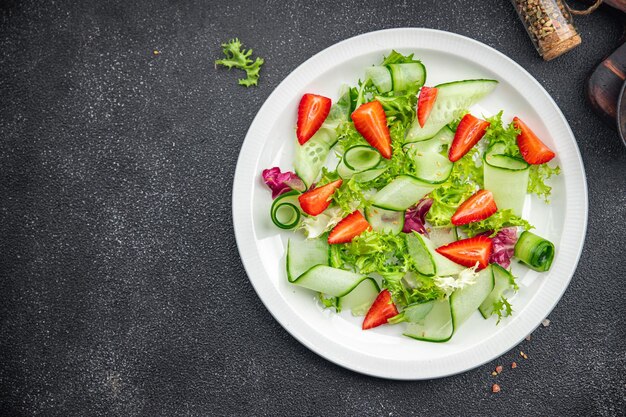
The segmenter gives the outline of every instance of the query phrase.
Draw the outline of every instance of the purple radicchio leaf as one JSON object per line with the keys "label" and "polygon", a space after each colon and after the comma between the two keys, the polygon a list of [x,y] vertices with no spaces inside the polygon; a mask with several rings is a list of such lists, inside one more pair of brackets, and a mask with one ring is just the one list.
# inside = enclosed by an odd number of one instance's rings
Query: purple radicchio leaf
{"label": "purple radicchio leaf", "polygon": [[433,203],[433,199],[427,198],[422,198],[415,206],[408,208],[405,212],[405,220],[403,230],[404,233],[410,233],[411,231],[415,231],[421,234],[428,236],[425,226],[425,218]]}
{"label": "purple radicchio leaf", "polygon": [[263,170],[262,177],[265,183],[272,191],[272,198],[274,199],[282,194],[292,190],[296,190],[302,192],[306,190],[306,187],[304,183],[295,173],[288,171],[281,173],[280,168],[276,167]]}
{"label": "purple radicchio leaf", "polygon": [[504,268],[509,268],[514,251],[514,248],[518,238],[517,233],[517,227],[508,227],[500,230],[492,239],[493,249],[489,262],[492,263],[497,263]]}

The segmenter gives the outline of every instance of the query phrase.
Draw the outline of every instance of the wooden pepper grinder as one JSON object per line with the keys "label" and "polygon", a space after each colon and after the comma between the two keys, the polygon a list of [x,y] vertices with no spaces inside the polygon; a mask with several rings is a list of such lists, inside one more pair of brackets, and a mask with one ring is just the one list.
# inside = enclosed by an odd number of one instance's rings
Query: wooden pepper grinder
{"label": "wooden pepper grinder", "polygon": [[[624,83],[626,79],[626,43],[623,44],[599,64],[591,74],[587,81],[586,90],[587,96],[593,108],[606,122],[615,128],[619,129],[622,139],[626,146],[626,96],[622,92],[624,89]],[[626,0],[604,0],[604,3],[626,14]]]}

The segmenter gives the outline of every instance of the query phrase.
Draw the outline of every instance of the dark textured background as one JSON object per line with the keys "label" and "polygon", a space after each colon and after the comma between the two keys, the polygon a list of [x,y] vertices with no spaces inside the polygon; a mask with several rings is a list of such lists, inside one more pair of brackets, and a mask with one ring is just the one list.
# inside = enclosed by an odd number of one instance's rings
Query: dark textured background
{"label": "dark textured background", "polygon": [[[384,415],[613,416],[626,414],[626,327],[624,229],[626,222],[626,152],[613,132],[590,111],[583,94],[584,79],[601,58],[618,45],[622,27],[606,8],[577,21],[585,43],[567,56],[546,64],[538,58],[508,1],[346,2],[273,2],[125,1],[0,1],[0,415],[148,415]],[[590,207],[588,236],[580,265],[567,292],[550,317],[552,323],[497,360],[461,375],[428,382],[393,382],[360,375],[331,364],[301,345],[276,323],[254,292],[239,261],[231,220],[230,193],[238,152],[253,115],[281,80],[313,54],[345,38],[377,29],[408,26],[432,27],[467,35],[494,47],[521,64],[542,83],[562,109],[576,135],[588,174]],[[237,35],[266,61],[258,89],[237,86],[238,73],[212,67],[220,52],[219,43]],[[500,363],[506,370],[495,379],[489,372]],[[494,380],[503,387],[499,395],[489,393]],[[527,361],[519,357],[520,349],[529,354]],[[520,367],[508,369],[514,359]]]}

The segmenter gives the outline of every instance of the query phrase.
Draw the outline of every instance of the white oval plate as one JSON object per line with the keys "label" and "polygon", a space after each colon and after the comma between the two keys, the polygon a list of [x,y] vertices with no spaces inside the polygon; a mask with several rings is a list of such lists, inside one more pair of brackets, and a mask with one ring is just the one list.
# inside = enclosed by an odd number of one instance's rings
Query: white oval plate
{"label": "white oval plate", "polygon": [[[309,59],[290,74],[267,99],[254,120],[243,143],[236,170],[233,193],[233,214],[236,239],[242,260],[250,280],[263,303],[282,326],[304,345],[332,362],[361,373],[392,379],[430,379],[463,372],[496,358],[513,347],[538,326],[554,307],[564,292],[574,272],[582,250],[587,224],[587,189],[583,165],[574,136],[559,108],[537,81],[515,62],[499,52],[477,41],[455,34],[430,29],[404,28],[369,33],[346,40],[328,48]],[[491,115],[504,108],[506,122],[518,114],[557,154],[556,160],[563,173],[553,181],[552,203],[548,206],[535,198],[527,197],[524,215],[536,228],[537,233],[552,241],[556,247],[556,256],[549,273],[540,274],[518,265],[513,266],[521,290],[512,300],[514,315],[495,326],[495,319],[484,320],[478,312],[459,329],[449,342],[439,344],[417,341],[401,336],[401,326],[384,326],[368,331],[360,330],[362,318],[352,317],[348,311],[337,314],[322,309],[312,292],[288,283],[284,265],[286,241],[293,232],[279,231],[270,220],[271,196],[259,177],[262,169],[276,166],[292,171],[295,140],[296,109],[302,94],[312,92],[336,99],[341,85],[345,83],[352,85],[363,75],[365,67],[379,62],[392,48],[404,53],[414,53],[427,67],[427,86],[444,82],[475,78],[492,78],[500,81],[498,88],[472,111],[476,114]]]}

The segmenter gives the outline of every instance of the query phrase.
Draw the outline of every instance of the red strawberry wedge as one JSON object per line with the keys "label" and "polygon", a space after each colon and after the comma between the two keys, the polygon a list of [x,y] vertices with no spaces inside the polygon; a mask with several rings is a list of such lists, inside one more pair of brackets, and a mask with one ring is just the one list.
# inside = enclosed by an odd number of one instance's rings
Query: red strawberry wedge
{"label": "red strawberry wedge", "polygon": [[357,210],[352,213],[340,221],[331,231],[328,238],[328,243],[333,244],[348,243],[355,237],[367,230],[371,230],[371,227],[363,215]]}
{"label": "red strawberry wedge", "polygon": [[449,160],[455,162],[462,158],[471,148],[477,144],[484,135],[490,123],[484,120],[476,118],[470,114],[466,114],[459,124],[449,151]]}
{"label": "red strawberry wedge", "polygon": [[366,140],[370,145],[377,149],[384,158],[390,159],[392,152],[390,135],[384,110],[380,102],[375,100],[364,104],[354,111],[351,116],[356,129]]}
{"label": "red strawberry wedge", "polygon": [[487,190],[480,190],[462,203],[451,218],[452,224],[458,226],[483,220],[491,216],[498,210],[492,193]]}
{"label": "red strawberry wedge", "polygon": [[421,88],[418,101],[417,110],[417,114],[419,125],[423,128],[430,114],[438,94],[438,89],[435,87],[425,87],[425,86]]}
{"label": "red strawberry wedge", "polygon": [[517,137],[517,143],[524,160],[528,163],[533,165],[546,163],[555,157],[555,153],[539,139],[536,135],[522,120],[517,117],[514,117],[513,122],[516,129],[521,130]]}
{"label": "red strawberry wedge", "polygon": [[331,198],[334,193],[342,184],[342,178],[333,182],[317,188],[315,188],[300,195],[298,199],[301,207],[304,212],[310,215],[315,216],[323,212],[331,204]]}
{"label": "red strawberry wedge", "polygon": [[399,314],[397,309],[393,302],[390,292],[386,289],[385,289],[379,293],[379,294],[367,313],[363,322],[362,329],[365,330],[377,327],[383,324],[386,324],[388,319]]}
{"label": "red strawberry wedge", "polygon": [[331,99],[323,96],[311,94],[304,94],[299,104],[298,110],[297,127],[297,138],[300,145],[305,144],[319,129],[327,117],[330,111],[332,102]]}
{"label": "red strawberry wedge", "polygon": [[436,249],[437,252],[454,262],[469,268],[475,266],[478,261],[479,269],[485,269],[488,265],[490,256],[492,252],[492,240],[485,236],[477,236],[475,237],[456,241]]}

